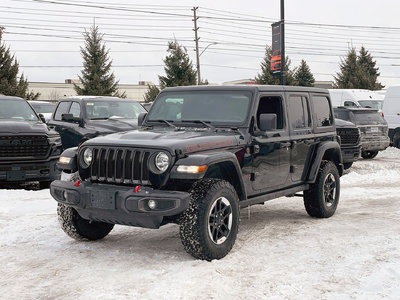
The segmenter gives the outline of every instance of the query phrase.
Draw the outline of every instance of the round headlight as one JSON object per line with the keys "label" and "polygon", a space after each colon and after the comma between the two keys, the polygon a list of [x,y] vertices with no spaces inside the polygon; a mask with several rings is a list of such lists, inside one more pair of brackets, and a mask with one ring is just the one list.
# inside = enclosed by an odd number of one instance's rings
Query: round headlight
{"label": "round headlight", "polygon": [[166,171],[169,165],[169,158],[167,154],[163,152],[159,152],[155,158],[155,165],[159,171],[163,172]]}
{"label": "round headlight", "polygon": [[91,164],[93,156],[93,153],[91,149],[90,148],[86,148],[83,153],[83,161],[86,166],[89,166]]}

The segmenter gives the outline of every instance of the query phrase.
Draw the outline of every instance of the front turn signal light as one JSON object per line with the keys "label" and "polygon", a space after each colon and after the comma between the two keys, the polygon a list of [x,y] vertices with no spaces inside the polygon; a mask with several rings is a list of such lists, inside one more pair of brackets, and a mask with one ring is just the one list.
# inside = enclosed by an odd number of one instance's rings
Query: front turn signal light
{"label": "front turn signal light", "polygon": [[207,165],[195,166],[187,166],[181,165],[177,167],[177,172],[184,173],[189,173],[194,174],[203,172],[207,169]]}
{"label": "front turn signal light", "polygon": [[66,164],[70,163],[71,159],[70,157],[66,157],[60,156],[58,162],[62,164]]}

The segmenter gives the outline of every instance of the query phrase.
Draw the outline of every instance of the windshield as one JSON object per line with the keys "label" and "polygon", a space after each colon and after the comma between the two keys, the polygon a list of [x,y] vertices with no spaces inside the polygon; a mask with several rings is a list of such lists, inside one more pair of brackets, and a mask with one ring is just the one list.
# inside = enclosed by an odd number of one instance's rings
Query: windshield
{"label": "windshield", "polygon": [[38,119],[37,115],[35,113],[25,100],[17,100],[7,99],[5,100],[0,100],[0,119],[10,119],[34,121],[37,121]]}
{"label": "windshield", "polygon": [[383,106],[383,100],[360,100],[358,101],[361,106],[367,108],[372,108],[381,111]]}
{"label": "windshield", "polygon": [[53,104],[47,104],[35,103],[30,103],[33,108],[34,108],[37,113],[53,113],[55,108],[55,105]]}
{"label": "windshield", "polygon": [[244,122],[247,116],[251,97],[251,92],[245,91],[191,91],[189,92],[174,92],[161,94],[157,100],[152,106],[148,115],[147,121],[167,120],[173,122],[196,121],[201,121],[213,123],[217,123],[239,124]]}
{"label": "windshield", "polygon": [[87,118],[92,120],[99,119],[118,118],[137,119],[139,114],[146,111],[140,104],[134,101],[121,101],[112,100],[108,101],[89,101],[85,103],[86,108]]}

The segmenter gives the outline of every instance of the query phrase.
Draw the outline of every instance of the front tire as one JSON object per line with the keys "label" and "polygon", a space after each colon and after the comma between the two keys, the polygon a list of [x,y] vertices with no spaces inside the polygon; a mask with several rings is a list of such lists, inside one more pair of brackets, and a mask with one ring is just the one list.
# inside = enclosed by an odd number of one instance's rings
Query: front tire
{"label": "front tire", "polygon": [[365,151],[361,153],[361,156],[365,159],[372,159],[377,156],[378,152],[379,151]]}
{"label": "front tire", "polygon": [[82,218],[74,208],[58,203],[57,214],[58,212],[58,218],[60,225],[64,232],[72,238],[78,240],[96,240],[101,239],[108,235],[113,228],[114,224],[87,220]]}
{"label": "front tire", "polygon": [[338,205],[340,193],[340,177],[336,165],[330,161],[322,161],[315,183],[311,185],[309,190],[304,191],[304,203],[306,211],[311,217],[322,218],[327,218],[332,216],[335,212]]}
{"label": "front tire", "polygon": [[181,241],[186,251],[195,258],[209,261],[222,258],[227,255],[232,248],[235,242],[238,230],[239,216],[239,200],[236,192],[232,185],[224,180],[212,179],[202,179],[194,184],[191,190],[191,195],[190,206],[182,215],[180,219],[180,233]]}

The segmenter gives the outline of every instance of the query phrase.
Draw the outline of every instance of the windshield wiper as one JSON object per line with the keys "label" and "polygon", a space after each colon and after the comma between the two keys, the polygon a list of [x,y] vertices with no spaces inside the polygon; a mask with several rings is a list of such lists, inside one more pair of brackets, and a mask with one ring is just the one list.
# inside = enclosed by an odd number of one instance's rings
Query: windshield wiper
{"label": "windshield wiper", "polygon": [[162,122],[170,126],[170,127],[177,128],[174,124],[170,123],[174,121],[170,120],[158,119],[156,120],[148,120],[151,122]]}
{"label": "windshield wiper", "polygon": [[92,118],[89,120],[106,120],[110,118],[108,117],[101,117],[97,118]]}
{"label": "windshield wiper", "polygon": [[212,128],[210,129],[215,129],[215,126],[211,125],[210,122],[206,122],[201,120],[181,120],[181,122],[194,123],[199,123],[205,125],[207,127]]}

